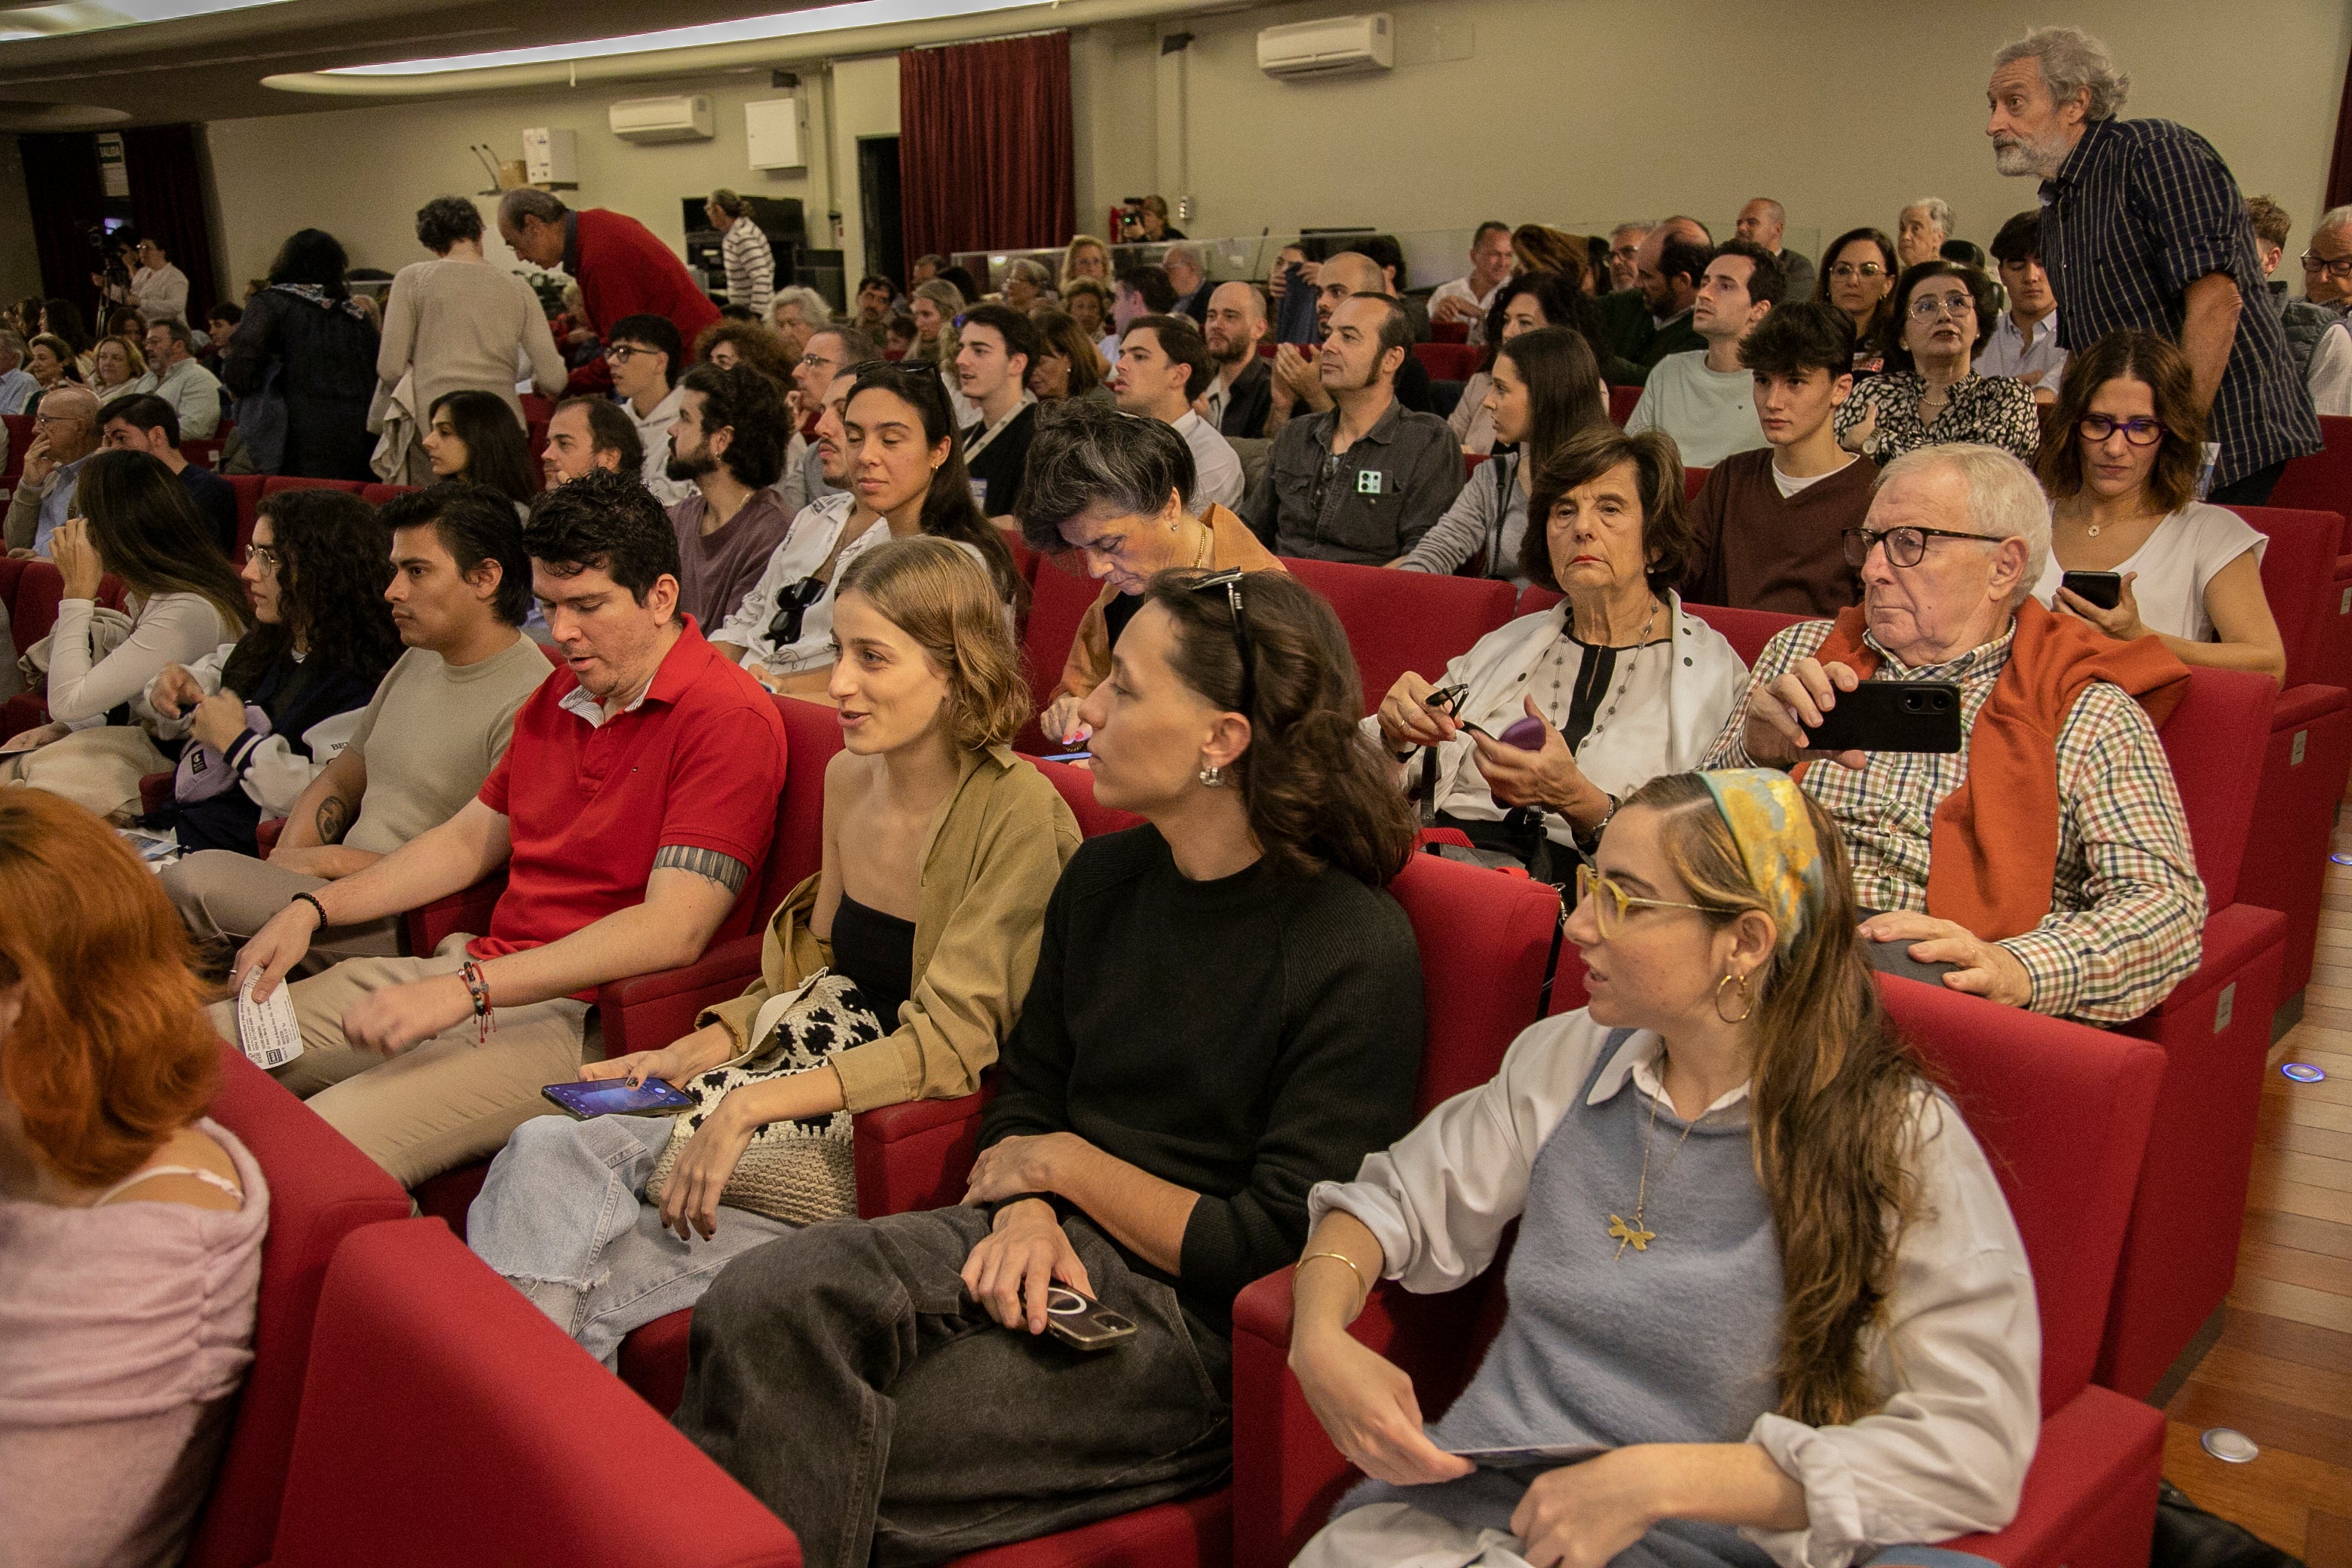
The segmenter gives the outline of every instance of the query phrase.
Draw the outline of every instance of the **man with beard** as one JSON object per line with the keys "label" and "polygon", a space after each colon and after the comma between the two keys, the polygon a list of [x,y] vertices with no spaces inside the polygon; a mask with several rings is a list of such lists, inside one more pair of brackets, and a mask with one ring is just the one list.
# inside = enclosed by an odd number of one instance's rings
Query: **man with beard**
{"label": "man with beard", "polygon": [[2057,305],[2059,346],[2077,352],[2119,328],[2137,328],[2178,342],[2191,366],[2197,400],[2210,409],[2208,434],[2221,449],[2208,500],[2216,504],[2263,504],[2289,458],[2322,448],[2315,414],[2274,312],[2245,305],[2265,283],[2245,202],[2226,163],[2202,137],[2168,121],[2118,119],[2130,86],[2102,43],[2074,27],[2039,28],[1995,55],[1987,128],[2000,174],[2041,180],[2041,250]]}
{"label": "man with beard", "polygon": [[[1295,415],[1329,411],[1334,405],[1322,380],[1319,354],[1312,349],[1284,343],[1272,363],[1271,405],[1265,433],[1273,436]],[[1318,331],[1328,343],[1336,311],[1348,300],[1368,294],[1394,300],[1393,288],[1382,268],[1368,256],[1351,250],[1335,255],[1321,262],[1317,281]],[[1392,376],[1392,396],[1409,411],[1427,413],[1433,408],[1430,372],[1411,350],[1410,320],[1408,316],[1405,356]]]}
{"label": "man with beard", "polygon": [[1264,437],[1271,402],[1271,363],[1255,351],[1268,330],[1267,303],[1254,283],[1235,281],[1219,285],[1210,298],[1203,331],[1214,375],[1203,397],[1202,415],[1209,424],[1228,439]]}
{"label": "man with beard", "polygon": [[668,434],[667,478],[692,483],[696,491],[667,510],[678,539],[678,608],[704,627],[718,628],[730,616],[759,578],[793,521],[772,488],[780,475],[790,419],[772,381],[748,366],[720,367],[706,364],[690,370],[679,384],[679,409]]}

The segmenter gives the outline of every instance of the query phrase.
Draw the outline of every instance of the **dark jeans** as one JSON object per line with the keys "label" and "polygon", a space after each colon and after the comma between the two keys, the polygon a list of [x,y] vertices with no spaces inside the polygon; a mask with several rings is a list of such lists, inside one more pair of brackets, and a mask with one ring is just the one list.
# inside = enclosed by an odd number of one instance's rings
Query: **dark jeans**
{"label": "dark jeans", "polygon": [[721,1271],[694,1311],[689,1375],[675,1425],[795,1530],[810,1568],[916,1565],[1066,1529],[1180,1497],[1216,1483],[1230,1468],[1230,1342],[1185,1315],[1171,1288],[1129,1270],[1109,1241],[1081,1216],[1065,1226],[1101,1302],[1137,1321],[1139,1334],[1108,1352],[1082,1353],[1054,1339],[1001,1328],[964,1290],[958,1273],[991,1223],[980,1209],[961,1208],[817,1225],[741,1255]]}
{"label": "dark jeans", "polygon": [[2266,503],[2285,466],[2285,458],[2242,476],[2227,484],[2214,487],[2207,497],[2210,503],[2223,506],[2238,505],[2263,506]]}

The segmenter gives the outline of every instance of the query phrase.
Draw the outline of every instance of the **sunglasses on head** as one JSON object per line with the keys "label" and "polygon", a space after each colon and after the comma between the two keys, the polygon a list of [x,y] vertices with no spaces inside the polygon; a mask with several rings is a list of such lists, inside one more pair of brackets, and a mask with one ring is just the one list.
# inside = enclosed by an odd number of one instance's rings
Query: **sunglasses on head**
{"label": "sunglasses on head", "polygon": [[1242,569],[1233,568],[1206,574],[1189,584],[1192,592],[1207,593],[1222,590],[1226,596],[1233,618],[1233,637],[1241,668],[1242,688],[1239,710],[1245,717],[1254,715],[1255,683],[1252,644],[1248,630],[1242,585],[1245,574]]}

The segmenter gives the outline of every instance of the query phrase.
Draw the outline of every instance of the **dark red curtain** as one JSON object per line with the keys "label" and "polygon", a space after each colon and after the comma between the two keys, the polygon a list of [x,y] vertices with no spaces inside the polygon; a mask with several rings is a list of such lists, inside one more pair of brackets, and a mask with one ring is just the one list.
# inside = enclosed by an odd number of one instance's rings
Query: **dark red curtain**
{"label": "dark red curtain", "polygon": [[902,225],[906,261],[925,253],[1063,246],[1075,229],[1073,125],[1068,35],[1052,33],[900,53],[900,142]]}
{"label": "dark red curtain", "polygon": [[2347,60],[2346,89],[2340,105],[2326,194],[2326,205],[2329,209],[2352,202],[2352,60]]}
{"label": "dark red curtain", "polygon": [[104,216],[104,195],[94,134],[76,133],[25,133],[18,138],[33,228],[46,296],[72,300],[90,320],[100,293],[89,279],[100,263],[84,236]]}
{"label": "dark red curtain", "polygon": [[133,226],[142,234],[154,237],[190,281],[188,310],[192,323],[201,329],[206,310],[222,297],[215,291],[212,241],[205,214],[203,161],[192,125],[175,124],[128,130],[121,132]]}

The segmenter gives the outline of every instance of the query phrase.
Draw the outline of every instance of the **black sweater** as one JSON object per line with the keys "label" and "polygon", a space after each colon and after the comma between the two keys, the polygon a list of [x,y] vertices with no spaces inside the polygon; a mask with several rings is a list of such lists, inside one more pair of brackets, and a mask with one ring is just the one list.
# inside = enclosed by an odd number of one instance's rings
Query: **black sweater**
{"label": "black sweater", "polygon": [[[1304,879],[1278,876],[1261,863],[1234,877],[1199,883],[1182,878],[1157,829],[1147,826],[1088,840],[1066,866],[1047,907],[1036,976],[1000,1061],[1000,1089],[982,1118],[982,1147],[1010,1136],[1072,1131],[1113,1156],[1202,1194],[1187,1223],[1175,1289],[1205,1324],[1228,1332],[1232,1300],[1247,1284],[1295,1260],[1307,1236],[1306,1194],[1318,1181],[1351,1179],[1366,1153],[1387,1146],[1411,1127],[1424,1030],[1417,942],[1395,900],[1336,870]],[[1130,1253],[1131,1268],[1167,1278]]]}
{"label": "black sweater", "polygon": [[[1027,456],[1035,434],[1038,405],[1032,404],[1021,408],[1004,429],[977,456],[967,458],[969,477],[986,484],[985,498],[977,498],[986,517],[1017,516]],[[966,447],[986,427],[984,419],[963,433]]]}

